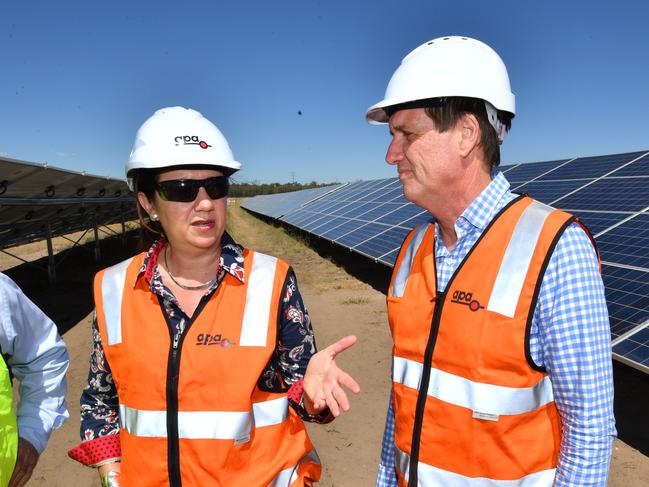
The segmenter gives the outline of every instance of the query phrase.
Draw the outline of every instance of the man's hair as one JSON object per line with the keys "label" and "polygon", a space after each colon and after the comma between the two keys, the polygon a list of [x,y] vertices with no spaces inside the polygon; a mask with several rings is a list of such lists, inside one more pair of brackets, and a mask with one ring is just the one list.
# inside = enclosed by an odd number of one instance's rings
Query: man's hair
{"label": "man's hair", "polygon": [[[433,122],[438,132],[445,132],[456,125],[460,118],[466,114],[473,114],[478,121],[481,134],[480,145],[483,151],[484,157],[492,170],[500,164],[500,154],[498,136],[495,129],[489,122],[484,100],[476,98],[464,97],[445,97],[411,102],[392,107],[386,111],[389,117],[398,110],[413,108],[424,108],[426,113]],[[511,127],[512,114],[498,110],[498,118],[508,131]]]}

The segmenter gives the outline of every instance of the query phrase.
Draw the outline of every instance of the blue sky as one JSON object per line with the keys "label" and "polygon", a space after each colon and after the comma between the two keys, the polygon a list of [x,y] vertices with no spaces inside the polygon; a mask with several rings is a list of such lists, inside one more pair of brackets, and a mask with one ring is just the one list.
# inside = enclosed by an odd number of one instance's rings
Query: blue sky
{"label": "blue sky", "polygon": [[649,149],[649,37],[646,29],[649,7],[648,1],[516,1],[484,2],[304,0],[230,2],[121,1],[4,2],[0,8],[0,155],[120,178],[138,126],[159,107],[179,104],[200,110],[223,131],[244,168],[237,176],[238,181],[345,181],[393,176],[396,172],[383,161],[389,139],[387,128],[365,125],[365,109],[382,98],[388,80],[404,55],[424,41],[446,35],[463,35],[477,38],[492,46],[506,63],[517,102],[517,117],[502,149],[505,164]]}

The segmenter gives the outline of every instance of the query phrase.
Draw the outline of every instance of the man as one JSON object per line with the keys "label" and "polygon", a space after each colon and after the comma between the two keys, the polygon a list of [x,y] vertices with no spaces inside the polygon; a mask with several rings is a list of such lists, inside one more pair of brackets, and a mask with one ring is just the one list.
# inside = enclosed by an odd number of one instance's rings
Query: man
{"label": "man", "polygon": [[[66,389],[65,375],[69,361],[67,351],[53,322],[27,298],[12,280],[0,272],[0,350],[2,354],[0,361],[0,487],[21,487],[27,483],[52,431],[62,425],[69,417],[64,400]],[[13,411],[11,379],[13,375],[20,381],[20,401],[17,414]]]}
{"label": "man", "polygon": [[405,57],[390,81],[384,100],[370,108],[365,116],[370,123],[388,123],[392,137],[385,160],[397,168],[406,198],[434,215],[436,223],[415,228],[405,240],[395,266],[388,296],[388,314],[394,342],[393,384],[377,485],[470,486],[502,485],[513,486],[605,486],[615,428],[612,407],[613,396],[609,323],[597,254],[586,231],[570,216],[526,197],[513,194],[505,177],[494,170],[500,161],[499,146],[516,112],[506,69],[500,57],[484,43],[465,37],[444,37],[427,42]]}

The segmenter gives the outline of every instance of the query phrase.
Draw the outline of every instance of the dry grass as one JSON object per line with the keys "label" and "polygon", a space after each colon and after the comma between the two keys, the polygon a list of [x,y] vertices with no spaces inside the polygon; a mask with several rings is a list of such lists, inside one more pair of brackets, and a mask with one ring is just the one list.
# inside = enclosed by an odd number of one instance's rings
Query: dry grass
{"label": "dry grass", "polygon": [[[16,255],[29,262],[31,262],[41,258],[47,256],[47,240],[41,240],[34,242],[8,248],[4,251],[0,251],[0,271],[6,270],[23,263],[23,261],[9,254]],[[52,239],[53,250],[55,254],[73,247],[75,242],[81,245],[94,241],[94,233],[92,229],[89,230],[76,232]],[[107,225],[108,230],[103,226],[99,227],[99,240],[121,234],[121,223],[116,224]],[[140,224],[136,221],[130,221],[125,223],[125,228],[127,233],[138,228]]]}
{"label": "dry grass", "polygon": [[351,297],[353,298],[348,298],[341,301],[341,304],[346,305],[356,305],[369,304],[370,302],[371,301],[367,298],[361,297]]}
{"label": "dry grass", "polygon": [[364,287],[359,281],[345,272],[338,266],[329,260],[324,259],[308,246],[302,238],[296,233],[286,229],[267,224],[253,216],[239,206],[239,201],[235,199],[235,203],[228,207],[228,218],[226,226],[228,233],[240,244],[258,251],[271,254],[286,260],[295,268],[307,268],[308,272],[298,273],[298,281],[313,285],[320,290],[347,290],[360,289]]}

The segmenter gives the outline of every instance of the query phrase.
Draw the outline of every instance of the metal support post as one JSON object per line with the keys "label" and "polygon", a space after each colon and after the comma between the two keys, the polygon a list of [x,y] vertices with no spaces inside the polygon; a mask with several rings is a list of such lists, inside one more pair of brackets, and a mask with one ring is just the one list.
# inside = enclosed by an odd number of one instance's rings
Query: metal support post
{"label": "metal support post", "polygon": [[95,244],[94,252],[95,256],[95,260],[98,262],[101,258],[100,246],[99,241],[98,228],[95,215],[93,215],[92,222],[93,220],[93,225]]}
{"label": "metal support post", "polygon": [[50,284],[54,284],[56,281],[56,264],[53,250],[51,226],[49,222],[48,222],[46,227],[47,231],[47,239],[48,261],[48,276]]}
{"label": "metal support post", "polygon": [[127,242],[125,228],[125,220],[124,213],[121,213],[120,216],[122,232],[122,238],[121,236],[122,246],[126,248]]}

